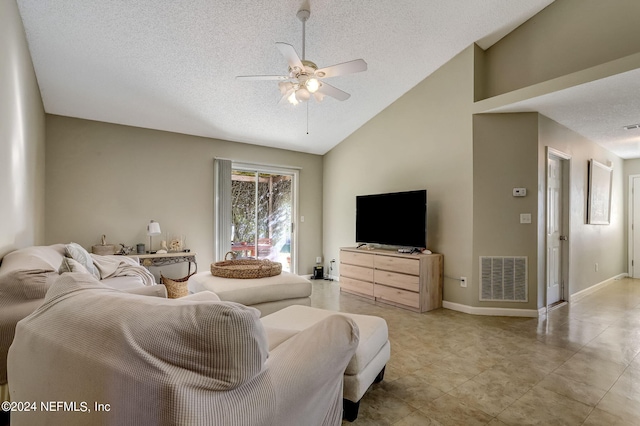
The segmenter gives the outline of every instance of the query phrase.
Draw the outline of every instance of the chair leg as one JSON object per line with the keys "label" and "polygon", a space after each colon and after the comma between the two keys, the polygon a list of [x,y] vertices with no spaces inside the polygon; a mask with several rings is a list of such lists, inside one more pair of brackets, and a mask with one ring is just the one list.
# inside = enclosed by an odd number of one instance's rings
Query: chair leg
{"label": "chair leg", "polygon": [[374,383],[379,383],[383,380],[386,367],[386,364],[381,371],[379,373],[374,380]]}
{"label": "chair leg", "polygon": [[353,402],[343,398],[343,420],[350,422],[355,421],[358,415],[360,401],[356,402]]}

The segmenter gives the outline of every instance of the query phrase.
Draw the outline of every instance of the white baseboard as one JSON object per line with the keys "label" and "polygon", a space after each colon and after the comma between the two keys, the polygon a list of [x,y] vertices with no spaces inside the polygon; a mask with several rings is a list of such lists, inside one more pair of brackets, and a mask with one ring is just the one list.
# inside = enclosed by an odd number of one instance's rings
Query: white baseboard
{"label": "white baseboard", "polygon": [[569,296],[569,302],[576,302],[585,297],[600,289],[605,287],[615,281],[629,276],[627,273],[623,273],[603,281],[592,286],[588,288],[575,293]]}
{"label": "white baseboard", "polygon": [[491,316],[505,316],[528,317],[538,317],[538,310],[532,309],[522,309],[500,308],[495,308],[475,307],[451,302],[443,301],[443,308],[449,309],[469,314]]}

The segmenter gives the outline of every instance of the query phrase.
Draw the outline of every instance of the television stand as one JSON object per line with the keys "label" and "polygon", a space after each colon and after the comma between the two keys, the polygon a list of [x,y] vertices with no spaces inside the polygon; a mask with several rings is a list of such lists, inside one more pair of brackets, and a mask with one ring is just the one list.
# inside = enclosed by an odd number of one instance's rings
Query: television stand
{"label": "television stand", "polygon": [[443,267],[443,254],[414,254],[400,253],[390,250],[375,249],[366,251],[352,247],[340,249],[340,286],[342,291],[418,312],[424,312],[442,307]]}

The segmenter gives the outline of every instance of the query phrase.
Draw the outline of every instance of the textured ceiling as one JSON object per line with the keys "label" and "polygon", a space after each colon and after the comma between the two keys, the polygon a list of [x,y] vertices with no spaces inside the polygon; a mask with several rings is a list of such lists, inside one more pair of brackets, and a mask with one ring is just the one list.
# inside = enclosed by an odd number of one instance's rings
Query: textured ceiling
{"label": "textured ceiling", "polygon": [[470,44],[476,42],[485,48],[547,6],[553,0],[404,0],[311,0],[311,16],[306,29],[306,57],[322,67],[360,58],[368,62],[368,72],[331,78],[331,84],[351,94],[343,103],[327,97],[322,103],[311,102],[294,107],[277,103],[280,97],[276,82],[262,81],[236,81],[236,75],[285,74],[288,66],[274,44],[279,41],[292,44],[301,56],[302,25],[296,16],[301,0],[261,1],[251,0],[183,0],[169,1],[147,0],[18,0],[46,112],[62,115],[322,154],[329,150]]}
{"label": "textured ceiling", "polygon": [[518,112],[535,111],[549,117],[625,159],[640,158],[640,129],[625,130],[624,126],[640,123],[640,69],[637,69],[576,86],[549,94],[514,103],[508,106],[494,109],[493,112]]}

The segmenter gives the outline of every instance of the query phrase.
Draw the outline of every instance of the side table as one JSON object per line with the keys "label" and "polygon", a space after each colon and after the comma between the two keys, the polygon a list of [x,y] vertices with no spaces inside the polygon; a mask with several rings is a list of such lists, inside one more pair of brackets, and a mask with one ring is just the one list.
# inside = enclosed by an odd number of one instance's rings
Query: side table
{"label": "side table", "polygon": [[141,265],[147,268],[151,266],[164,266],[178,263],[187,262],[189,263],[188,270],[188,275],[191,275],[191,265],[193,264],[195,267],[193,274],[197,272],[196,252],[168,252],[170,253],[138,254],[134,254],[128,255],[129,257],[138,258]]}

